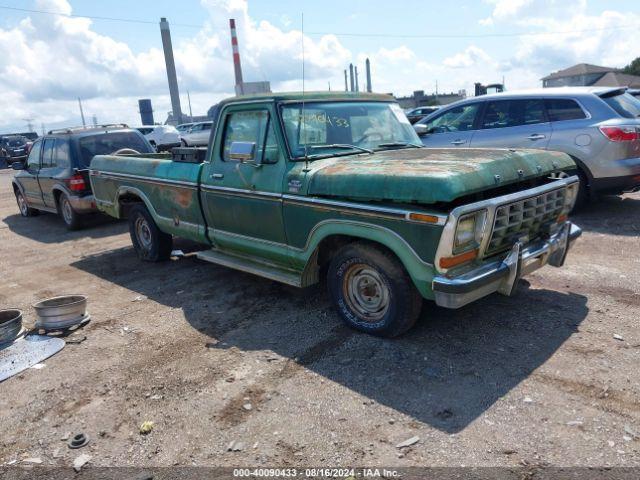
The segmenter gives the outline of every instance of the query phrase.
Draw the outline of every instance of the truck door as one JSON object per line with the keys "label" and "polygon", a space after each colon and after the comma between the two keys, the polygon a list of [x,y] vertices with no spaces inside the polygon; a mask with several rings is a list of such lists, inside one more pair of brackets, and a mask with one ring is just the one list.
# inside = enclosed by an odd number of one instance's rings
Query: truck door
{"label": "truck door", "polygon": [[488,101],[482,118],[480,122],[480,128],[473,137],[471,143],[472,147],[525,148],[546,149],[551,135],[551,127],[547,119],[543,99],[528,99]]}
{"label": "truck door", "polygon": [[[286,165],[285,156],[278,138],[279,131],[276,127],[275,109],[267,105],[231,105],[221,112],[209,153],[210,157],[202,172],[202,206],[208,226],[209,236],[213,243],[223,248],[263,255],[269,251],[268,258],[285,262],[286,243],[282,207],[282,181]],[[231,149],[235,142],[253,150],[253,159],[240,160],[232,158]]]}

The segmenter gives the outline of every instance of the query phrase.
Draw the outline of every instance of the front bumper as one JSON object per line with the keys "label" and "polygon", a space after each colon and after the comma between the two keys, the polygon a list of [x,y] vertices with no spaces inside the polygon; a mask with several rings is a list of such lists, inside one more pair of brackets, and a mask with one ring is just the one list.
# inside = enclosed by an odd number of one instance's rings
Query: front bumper
{"label": "front bumper", "polygon": [[551,238],[524,247],[521,242],[517,242],[507,256],[502,260],[490,262],[456,277],[450,277],[442,275],[434,277],[432,287],[437,305],[448,308],[459,308],[492,293],[497,292],[508,296],[512,295],[519,278],[538,269],[547,264],[558,267],[562,266],[572,242],[580,236],[582,232],[580,228],[570,222],[566,222],[559,232]]}
{"label": "front bumper", "polygon": [[88,213],[96,212],[97,210],[96,204],[94,196],[91,194],[80,197],[72,195],[68,195],[69,201],[74,211],[81,214]]}

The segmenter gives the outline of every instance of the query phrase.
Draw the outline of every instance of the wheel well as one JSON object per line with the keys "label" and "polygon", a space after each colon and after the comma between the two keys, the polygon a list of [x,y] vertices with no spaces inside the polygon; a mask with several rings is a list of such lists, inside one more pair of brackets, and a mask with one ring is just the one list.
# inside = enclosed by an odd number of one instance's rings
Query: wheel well
{"label": "wheel well", "polygon": [[570,155],[571,159],[576,163],[577,169],[579,172],[583,174],[586,179],[588,183],[587,187],[588,186],[590,186],[592,181],[593,177],[590,171],[586,165],[578,158],[572,155]]}
{"label": "wheel well", "polygon": [[16,183],[12,183],[12,187],[13,187],[14,194],[17,194],[20,190],[17,184]]}
{"label": "wheel well", "polygon": [[119,218],[127,218],[132,207],[138,204],[144,204],[143,200],[137,195],[132,193],[125,193],[118,197]]}
{"label": "wheel well", "polygon": [[[367,243],[386,251],[397,258],[397,255],[388,247],[382,243],[358,237],[346,235],[330,235],[322,239],[316,250],[317,252],[317,264],[321,278],[324,278],[330,262],[334,254],[339,250],[350,243],[357,242]],[[398,262],[402,263],[398,258]]]}
{"label": "wheel well", "polygon": [[54,190],[53,193],[54,198],[55,202],[57,208],[59,208],[59,203],[60,197],[62,194],[63,193],[59,190]]}

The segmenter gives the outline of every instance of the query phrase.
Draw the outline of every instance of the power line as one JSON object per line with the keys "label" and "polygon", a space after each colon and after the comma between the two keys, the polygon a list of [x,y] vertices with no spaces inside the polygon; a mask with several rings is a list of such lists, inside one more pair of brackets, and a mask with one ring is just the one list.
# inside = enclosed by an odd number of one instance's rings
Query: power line
{"label": "power line", "polygon": [[504,37],[518,37],[531,36],[558,35],[576,33],[589,33],[599,31],[630,29],[640,28],[640,24],[635,25],[627,25],[608,27],[577,30],[538,32],[486,33],[488,34],[454,34],[450,35],[444,34],[426,34],[422,35],[400,34],[370,33],[360,33],[344,32],[340,33],[330,32],[307,32],[307,35],[319,36],[324,35],[330,35],[346,37],[367,37],[390,38],[408,38],[431,39],[477,38]]}
{"label": "power line", "polygon": [[[120,18],[114,17],[94,16],[70,14],[55,12],[31,9],[20,8],[0,5],[0,9],[31,13],[43,14],[59,16],[70,18],[83,18],[95,20],[122,22],[140,24],[158,25],[158,21],[151,21],[136,19]],[[170,25],[173,27],[202,28],[202,25],[173,23]]]}
{"label": "power line", "polygon": [[[367,37],[388,38],[409,39],[413,38],[418,39],[429,39],[500,38],[536,36],[554,35],[558,35],[578,33],[590,33],[600,31],[608,31],[639,28],[640,24],[633,25],[623,25],[607,27],[574,30],[539,32],[520,32],[498,33],[474,34],[399,34],[356,32],[306,32],[306,34],[312,36],[333,35],[339,37]],[[0,9],[31,13],[52,15],[70,18],[84,18],[93,20],[122,22],[138,24],[157,25],[159,22],[137,19],[69,14],[32,9],[20,8],[0,5]],[[203,25],[176,23],[172,23],[171,27],[199,28],[203,28]]]}

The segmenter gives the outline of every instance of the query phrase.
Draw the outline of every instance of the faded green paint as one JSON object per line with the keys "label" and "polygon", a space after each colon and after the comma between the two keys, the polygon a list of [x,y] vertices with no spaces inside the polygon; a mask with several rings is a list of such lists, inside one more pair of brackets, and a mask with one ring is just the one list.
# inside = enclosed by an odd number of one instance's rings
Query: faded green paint
{"label": "faded green paint", "polygon": [[311,166],[308,194],[312,195],[347,198],[361,201],[384,200],[394,202],[428,204],[439,202],[450,202],[462,196],[479,192],[494,187],[506,185],[574,167],[574,163],[567,154],[534,150],[484,149],[404,149],[377,153],[315,161]]}
{"label": "faded green paint", "polygon": [[[342,235],[377,242],[395,252],[424,298],[433,298],[431,284],[435,271],[432,263],[444,226],[409,221],[396,210],[448,215],[445,204],[463,196],[573,168],[573,162],[564,154],[526,150],[459,149],[396,149],[370,154],[345,155],[306,162],[294,162],[287,156],[278,107],[281,102],[302,100],[301,93],[236,97],[222,102],[216,124],[220,126],[228,114],[248,110],[264,110],[270,115],[277,145],[269,163],[258,166],[223,160],[221,127],[215,131],[206,162],[199,164],[173,162],[169,155],[123,156],[98,156],[93,159],[91,182],[100,210],[120,219],[122,196],[137,196],[145,203],[161,229],[174,235],[208,243],[215,249],[267,265],[275,271],[307,278],[303,274],[320,243],[329,236]],[[322,100],[349,101],[358,100],[390,102],[390,97],[378,94],[313,92],[304,94],[305,101]],[[396,208],[392,213],[351,208],[354,204],[367,207]],[[337,201],[338,205],[303,202],[308,198]],[[352,202],[350,207],[339,204],[345,201]]]}

